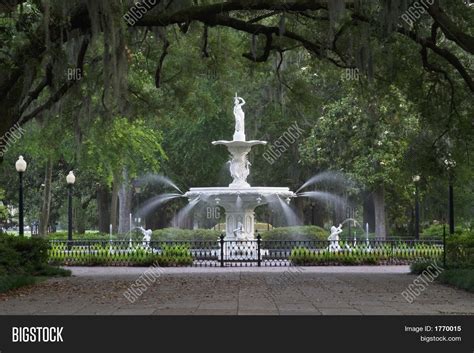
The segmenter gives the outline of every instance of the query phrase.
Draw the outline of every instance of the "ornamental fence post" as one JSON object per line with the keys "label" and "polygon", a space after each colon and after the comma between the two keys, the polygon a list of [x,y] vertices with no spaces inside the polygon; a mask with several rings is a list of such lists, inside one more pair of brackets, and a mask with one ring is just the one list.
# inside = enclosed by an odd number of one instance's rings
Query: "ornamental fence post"
{"label": "ornamental fence post", "polygon": [[220,266],[223,267],[224,267],[224,236],[222,233],[220,236]]}
{"label": "ornamental fence post", "polygon": [[261,267],[261,235],[260,235],[257,230],[257,263],[258,267]]}

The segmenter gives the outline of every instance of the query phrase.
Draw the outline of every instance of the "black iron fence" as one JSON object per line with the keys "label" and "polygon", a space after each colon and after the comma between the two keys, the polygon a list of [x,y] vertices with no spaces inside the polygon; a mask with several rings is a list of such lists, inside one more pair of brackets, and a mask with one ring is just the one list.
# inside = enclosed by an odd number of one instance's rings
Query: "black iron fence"
{"label": "black iron fence", "polygon": [[444,242],[435,240],[363,240],[313,241],[271,240],[262,240],[258,234],[256,240],[225,240],[223,236],[215,241],[152,241],[114,240],[50,240],[49,262],[60,265],[144,266],[156,265],[163,266],[199,266],[214,267],[237,266],[287,266],[294,265],[305,266],[328,265],[372,265],[409,264],[416,261],[427,261],[442,260],[444,253]]}

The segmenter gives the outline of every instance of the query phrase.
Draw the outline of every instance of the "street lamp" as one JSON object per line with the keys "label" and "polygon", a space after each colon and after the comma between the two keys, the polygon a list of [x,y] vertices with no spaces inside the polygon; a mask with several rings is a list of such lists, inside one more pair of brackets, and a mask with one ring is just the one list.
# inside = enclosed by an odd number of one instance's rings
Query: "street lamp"
{"label": "street lamp", "polygon": [[419,228],[420,224],[419,213],[419,199],[418,188],[418,184],[420,180],[420,175],[416,175],[412,177],[415,187],[415,239],[419,239]]}
{"label": "street lamp", "polygon": [[74,174],[73,171],[70,171],[66,178],[66,179],[68,186],[68,241],[72,241],[72,189],[76,179]]}
{"label": "street lamp", "polygon": [[139,216],[140,202],[140,194],[142,191],[142,187],[140,181],[136,180],[133,183],[133,185],[137,200],[136,212],[136,216],[135,220],[136,224],[140,224],[141,222],[141,220]]}
{"label": "street lamp", "polygon": [[453,173],[452,169],[456,166],[456,163],[454,159],[450,158],[450,155],[448,158],[444,160],[444,163],[448,172],[449,186],[448,202],[449,222],[449,230],[450,234],[454,234],[455,227],[454,222],[454,204],[453,181]]}
{"label": "street lamp", "polygon": [[15,166],[17,171],[19,175],[19,235],[22,236],[24,235],[24,216],[23,193],[23,174],[26,170],[27,166],[27,164],[23,157],[24,156],[19,156],[19,158],[16,162]]}

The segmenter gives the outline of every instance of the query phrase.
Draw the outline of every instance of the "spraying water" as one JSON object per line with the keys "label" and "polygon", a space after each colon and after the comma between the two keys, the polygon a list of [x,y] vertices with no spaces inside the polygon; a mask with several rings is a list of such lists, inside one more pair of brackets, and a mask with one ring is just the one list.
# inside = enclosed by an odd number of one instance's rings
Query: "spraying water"
{"label": "spraying water", "polygon": [[343,173],[328,171],[326,171],[321,173],[317,174],[312,177],[301,186],[296,192],[298,194],[299,191],[311,185],[316,184],[323,181],[328,181],[333,182],[339,184],[347,184],[348,180],[349,179],[342,174]]}
{"label": "spraying water", "polygon": [[178,228],[179,228],[183,221],[188,215],[193,208],[199,203],[200,200],[201,199],[197,198],[192,200],[174,216],[171,223],[173,227]]}
{"label": "spraying water", "polygon": [[181,194],[171,193],[167,193],[165,194],[161,194],[146,201],[146,203],[138,210],[137,214],[142,218],[144,218],[151,212],[159,206],[173,199],[183,197],[185,197]]}
{"label": "spraying water", "polygon": [[296,226],[301,224],[301,222],[296,214],[290,206],[283,200],[279,197],[277,197],[281,208],[285,217],[286,223],[287,221],[288,226]]}
{"label": "spraying water", "polygon": [[182,192],[172,180],[165,176],[158,174],[147,174],[139,179],[139,181],[149,183],[156,183],[174,188],[176,190],[181,194],[182,194]]}
{"label": "spraying water", "polygon": [[336,205],[345,206],[346,204],[346,200],[345,200],[339,196],[336,195],[328,192],[320,191],[307,191],[309,192],[304,192],[297,195],[299,197],[306,197],[322,201],[329,201],[335,204]]}

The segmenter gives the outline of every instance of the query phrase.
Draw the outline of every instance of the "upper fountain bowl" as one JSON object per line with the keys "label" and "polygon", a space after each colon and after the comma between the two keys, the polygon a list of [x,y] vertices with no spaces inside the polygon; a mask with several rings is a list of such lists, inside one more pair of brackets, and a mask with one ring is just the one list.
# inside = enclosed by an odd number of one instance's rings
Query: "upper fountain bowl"
{"label": "upper fountain bowl", "polygon": [[212,144],[215,145],[224,145],[231,148],[249,148],[250,151],[250,148],[256,145],[266,145],[267,141],[254,140],[246,141],[232,140],[234,141],[223,140],[219,140],[217,141],[213,141]]}

